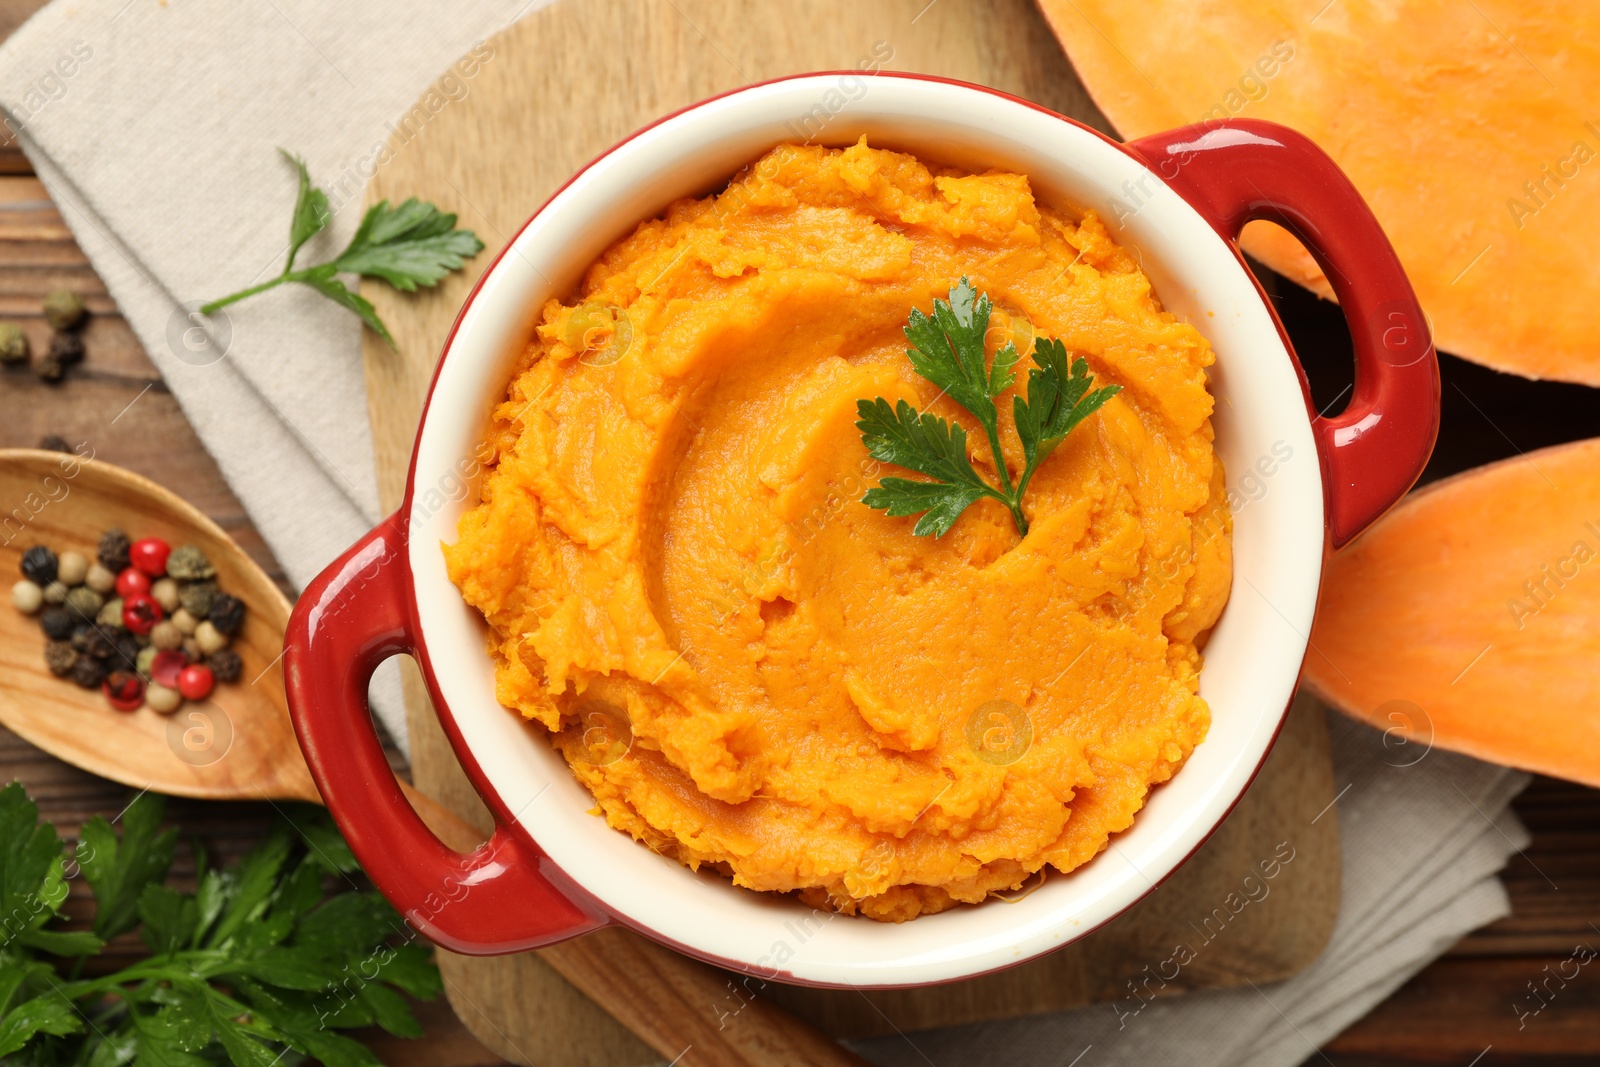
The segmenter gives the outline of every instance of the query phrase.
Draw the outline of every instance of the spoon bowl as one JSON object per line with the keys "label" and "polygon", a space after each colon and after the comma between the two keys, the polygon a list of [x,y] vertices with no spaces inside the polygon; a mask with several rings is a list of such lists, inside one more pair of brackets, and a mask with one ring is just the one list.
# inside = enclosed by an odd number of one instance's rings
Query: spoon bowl
{"label": "spoon bowl", "polygon": [[93,561],[101,532],[120,526],[132,539],[149,536],[198,547],[215,566],[217,586],[246,604],[245,622],[230,644],[244,666],[238,682],[217,685],[207,700],[186,702],[170,716],[142,707],[130,713],[112,709],[98,688],[87,690],[49,672],[43,657],[46,638],[36,617],[0,606],[0,723],[37,747],[100,776],[137,788],[194,798],[322,801],[301,756],[287,711],[281,661],[283,636],[291,603],[266,574],[217,524],[167,489],[120,467],[68,453],[10,448],[0,451],[0,566],[8,584],[19,579],[21,555],[34,544],[45,544],[58,553],[77,550]]}

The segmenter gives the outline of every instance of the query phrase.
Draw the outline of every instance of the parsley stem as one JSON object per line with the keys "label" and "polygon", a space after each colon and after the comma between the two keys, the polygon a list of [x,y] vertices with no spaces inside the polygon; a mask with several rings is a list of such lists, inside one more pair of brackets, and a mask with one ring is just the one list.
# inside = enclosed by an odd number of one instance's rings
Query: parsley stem
{"label": "parsley stem", "polygon": [[984,426],[991,449],[992,457],[1001,483],[1002,491],[1008,499],[1013,495],[1013,488],[1004,454],[1001,447],[997,424],[991,424],[985,421]]}
{"label": "parsley stem", "polygon": [[226,306],[246,298],[271,289],[287,281],[296,280],[287,272],[265,282],[239,291],[235,293],[203,305],[199,310],[200,314],[208,316]]}
{"label": "parsley stem", "polygon": [[1017,530],[1020,537],[1026,537],[1029,530],[1029,524],[1022,510],[1019,493],[1015,499],[1007,502]]}

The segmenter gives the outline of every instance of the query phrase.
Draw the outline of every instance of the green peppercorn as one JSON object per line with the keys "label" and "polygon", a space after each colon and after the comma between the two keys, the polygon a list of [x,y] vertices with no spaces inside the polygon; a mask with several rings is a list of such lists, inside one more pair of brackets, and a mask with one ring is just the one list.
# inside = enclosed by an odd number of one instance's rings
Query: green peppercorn
{"label": "green peppercorn", "polygon": [[121,625],[124,602],[122,598],[118,597],[109,600],[103,605],[95,620],[97,624],[103,627],[117,627]]}
{"label": "green peppercorn", "polygon": [[17,324],[9,322],[0,323],[0,364],[17,364],[25,361],[30,353],[26,336]]}
{"label": "green peppercorn", "polygon": [[199,621],[208,617],[219,595],[218,588],[214,581],[204,580],[192,582],[181,583],[179,594],[180,605]]}
{"label": "green peppercorn", "polygon": [[168,558],[166,570],[169,577],[184,581],[194,581],[214,578],[216,572],[215,567],[198,547],[191,544],[185,544],[174,548]]}
{"label": "green peppercorn", "polygon": [[77,618],[87,620],[96,618],[104,603],[104,597],[85,586],[78,586],[69,590],[66,596],[64,605]]}
{"label": "green peppercorn", "polygon": [[42,309],[46,320],[53,329],[60,331],[71,331],[83,323],[87,313],[83,300],[76,294],[64,289],[51,291],[44,299]]}
{"label": "green peppercorn", "polygon": [[136,660],[136,670],[142,677],[149,678],[154,659],[161,650],[153,645],[140,650]]}

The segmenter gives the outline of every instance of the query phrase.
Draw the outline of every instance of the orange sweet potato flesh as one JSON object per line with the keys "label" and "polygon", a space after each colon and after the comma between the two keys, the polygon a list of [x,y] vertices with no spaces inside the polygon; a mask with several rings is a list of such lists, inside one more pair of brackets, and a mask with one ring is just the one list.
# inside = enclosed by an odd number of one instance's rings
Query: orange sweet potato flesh
{"label": "orange sweet potato flesh", "polygon": [[1330,562],[1306,662],[1306,678],[1329,702],[1375,726],[1491,761],[1600,786],[1600,438],[1536,452],[1456,476],[1416,492]]}
{"label": "orange sweet potato flesh", "polygon": [[[1600,385],[1600,353],[1583,310],[1600,304],[1600,258],[1593,251],[1600,225],[1600,5],[1590,0],[1295,0],[1039,0],[1093,98],[1124,136],[1132,138],[1212,118],[1242,116],[1281,122],[1312,136],[1352,178],[1389,234],[1430,318],[1439,348],[1507,372]],[[1284,275],[1330,298],[1327,281],[1306,251],[1284,230],[1254,222],[1245,233],[1245,249]]]}

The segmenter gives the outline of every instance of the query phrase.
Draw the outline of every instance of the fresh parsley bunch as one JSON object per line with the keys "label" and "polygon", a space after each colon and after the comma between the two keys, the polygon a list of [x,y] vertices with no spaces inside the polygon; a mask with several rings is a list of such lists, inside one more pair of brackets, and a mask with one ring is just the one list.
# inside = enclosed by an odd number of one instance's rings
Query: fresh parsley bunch
{"label": "fresh parsley bunch", "polygon": [[993,304],[964,278],[949,290],[949,301],[936,300],[932,317],[913,308],[905,332],[913,347],[906,352],[917,372],[966,409],[985,430],[1000,486],[991,485],[975,470],[968,455],[966,429],[935,415],[918,412],[902,399],[893,408],[884,397],[857,401],[858,423],[864,445],[873,458],[928,475],[933,481],[888,477],[866,492],[861,502],[895,517],[921,514],[913,534],[942,536],[969,505],[986,496],[1007,506],[1020,535],[1026,536],[1029,526],[1022,508],[1023,495],[1038,467],[1078,424],[1121,390],[1117,384],[1096,389],[1085,358],[1070,360],[1065,346],[1057,339],[1037,338],[1026,396],[1013,396],[1013,421],[1024,450],[1024,469],[1014,483],[1001,448],[996,397],[1013,384],[1020,354],[1009,340],[988,361],[984,346]]}
{"label": "fresh parsley bunch", "polygon": [[414,292],[418,286],[431,287],[485,247],[473,231],[456,228],[457,215],[441,212],[435,205],[412,198],[394,208],[385,199],[369,208],[350,244],[333,261],[295,271],[294,266],[300,247],[329,224],[332,214],[326,192],[312,185],[304,160],[280,150],[297,171],[299,184],[291,225],[287,258],[281,275],[201,306],[200,312],[207,316],[230,304],[290,281],[310,286],[355,313],[393,348],[394,340],[369,301],[345,285],[336,275],[345,274],[380,278],[402,292]]}
{"label": "fresh parsley bunch", "polygon": [[[269,1067],[313,1058],[331,1067],[362,1067],[379,1063],[366,1047],[334,1030],[376,1024],[401,1037],[421,1035],[402,993],[431,1000],[442,987],[428,948],[411,943],[399,915],[374,892],[350,888],[359,871],[353,856],[326,814],[312,808],[287,819],[233,868],[209,868],[197,846],[197,892],[187,894],[165,886],[177,831],[160,831],[165,801],[144,793],[122,813],[120,834],[101,817],[84,825],[73,862],[92,890],[97,906],[91,932],[56,930],[70,875],[62,841],[18,783],[0,793],[0,1065],[134,1067]],[[120,971],[98,977],[78,977],[107,941],[137,928],[151,955]]]}

